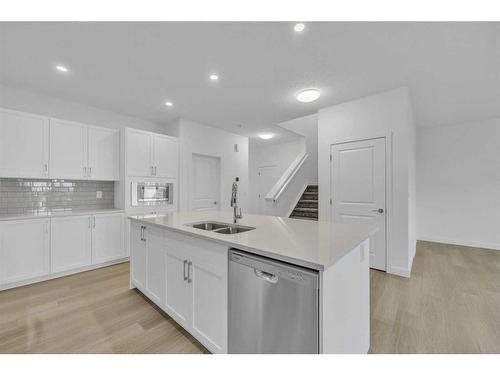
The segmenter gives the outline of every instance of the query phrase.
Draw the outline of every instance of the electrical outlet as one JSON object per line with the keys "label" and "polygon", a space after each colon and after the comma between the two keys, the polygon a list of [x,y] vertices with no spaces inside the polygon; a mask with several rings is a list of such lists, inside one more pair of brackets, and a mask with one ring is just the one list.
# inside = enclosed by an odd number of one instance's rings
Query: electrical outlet
{"label": "electrical outlet", "polygon": [[96,198],[98,199],[102,199],[102,191],[96,191]]}

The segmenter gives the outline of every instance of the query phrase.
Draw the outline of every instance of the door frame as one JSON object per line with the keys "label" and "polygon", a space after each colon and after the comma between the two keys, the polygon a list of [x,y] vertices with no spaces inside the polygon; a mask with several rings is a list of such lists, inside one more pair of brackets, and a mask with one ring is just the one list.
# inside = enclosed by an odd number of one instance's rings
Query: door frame
{"label": "door frame", "polygon": [[[261,170],[267,169],[278,168],[278,165],[274,164],[270,165],[267,165],[257,166],[258,180],[259,183],[258,186],[257,198],[259,215],[264,215],[267,213],[262,213],[260,209],[261,209],[261,198],[259,193],[260,191],[260,187],[261,179],[260,181],[261,175]],[[264,197],[264,202],[266,201],[264,195],[263,199]]]}
{"label": "door frame", "polygon": [[393,218],[392,212],[393,204],[393,153],[394,135],[392,131],[384,133],[376,134],[372,136],[360,138],[349,138],[340,140],[334,143],[330,144],[329,151],[330,156],[329,171],[330,176],[329,181],[329,198],[330,200],[328,218],[331,223],[333,220],[333,175],[332,171],[333,167],[331,157],[332,147],[336,145],[378,139],[383,138],[385,141],[385,207],[386,212],[385,219],[385,232],[386,237],[385,246],[385,272],[389,271],[389,257],[391,253],[390,248]]}
{"label": "door frame", "polygon": [[[218,155],[213,155],[191,152],[189,163],[190,163],[189,173],[188,180],[190,185],[194,184],[193,175],[194,171],[193,160],[194,157],[206,157],[210,158],[217,159],[218,163],[218,170],[219,174],[217,194],[218,198],[217,203],[218,201],[218,207],[215,211],[222,211],[222,204],[221,200],[222,194],[222,157]],[[188,204],[189,210],[192,211],[193,209],[192,198],[193,200],[193,190],[191,185],[188,191],[189,191]]]}

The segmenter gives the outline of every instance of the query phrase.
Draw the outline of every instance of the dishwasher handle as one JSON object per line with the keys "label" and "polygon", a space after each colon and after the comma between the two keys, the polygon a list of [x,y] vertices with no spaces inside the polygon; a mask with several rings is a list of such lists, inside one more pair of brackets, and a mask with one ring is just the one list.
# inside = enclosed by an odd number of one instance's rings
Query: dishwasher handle
{"label": "dishwasher handle", "polygon": [[277,283],[278,281],[278,276],[261,270],[255,269],[254,268],[254,272],[256,276],[265,280],[271,283]]}

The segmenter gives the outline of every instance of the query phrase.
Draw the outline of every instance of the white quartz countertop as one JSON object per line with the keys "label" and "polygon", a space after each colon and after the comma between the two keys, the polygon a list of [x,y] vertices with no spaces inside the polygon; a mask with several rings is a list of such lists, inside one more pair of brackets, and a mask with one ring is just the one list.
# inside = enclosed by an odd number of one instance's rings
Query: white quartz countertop
{"label": "white quartz countertop", "polygon": [[185,234],[222,243],[242,250],[318,270],[324,270],[335,263],[354,248],[377,231],[376,225],[368,224],[352,224],[318,221],[320,222],[271,216],[245,214],[242,219],[238,220],[239,225],[255,227],[257,229],[237,234],[221,234],[194,228],[186,224],[204,221],[212,221],[226,223],[232,223],[232,212],[227,212],[205,211],[207,212],[176,212],[160,215],[129,216],[133,220],[137,220],[145,224],[153,225]]}
{"label": "white quartz countertop", "polygon": [[58,217],[71,216],[100,214],[115,213],[121,213],[125,210],[118,209],[112,208],[114,209],[103,209],[81,210],[60,210],[40,212],[29,213],[19,214],[0,214],[0,221],[29,219],[44,218]]}

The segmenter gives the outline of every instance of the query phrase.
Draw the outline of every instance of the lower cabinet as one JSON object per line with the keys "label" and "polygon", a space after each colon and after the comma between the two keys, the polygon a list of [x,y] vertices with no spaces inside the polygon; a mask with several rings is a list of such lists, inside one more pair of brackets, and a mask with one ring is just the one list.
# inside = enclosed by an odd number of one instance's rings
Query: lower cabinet
{"label": "lower cabinet", "polygon": [[54,273],[91,265],[92,259],[91,236],[92,238],[91,220],[91,216],[75,216],[73,217],[60,217],[51,219],[51,272]]}
{"label": "lower cabinet", "polygon": [[124,229],[125,225],[124,216],[122,213],[112,213],[108,214],[100,214],[91,216],[92,222],[92,264],[102,263],[126,257],[125,240]]}
{"label": "lower cabinet", "polygon": [[50,219],[33,219],[31,220],[21,220],[0,222],[0,285],[12,283],[27,279],[45,276],[50,273],[50,239],[49,235]]}
{"label": "lower cabinet", "polygon": [[77,272],[84,267],[98,266],[107,262],[121,259],[126,257],[124,230],[124,213],[110,213],[108,214],[80,215],[59,217],[0,221],[0,290],[17,286],[23,285],[57,276],[62,272],[69,274],[73,270]]}
{"label": "lower cabinet", "polygon": [[198,239],[154,226],[142,225],[138,222],[132,220],[130,242],[131,253],[132,283],[213,353],[227,353],[227,247],[207,240]]}
{"label": "lower cabinet", "polygon": [[146,227],[135,222],[134,221],[130,227],[130,275],[132,283],[139,289],[144,292],[146,284],[146,244],[145,233]]}
{"label": "lower cabinet", "polygon": [[148,297],[157,305],[162,306],[164,300],[165,278],[165,255],[163,231],[162,229],[155,227],[148,227],[145,233],[146,245],[146,289]]}

